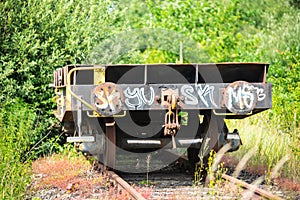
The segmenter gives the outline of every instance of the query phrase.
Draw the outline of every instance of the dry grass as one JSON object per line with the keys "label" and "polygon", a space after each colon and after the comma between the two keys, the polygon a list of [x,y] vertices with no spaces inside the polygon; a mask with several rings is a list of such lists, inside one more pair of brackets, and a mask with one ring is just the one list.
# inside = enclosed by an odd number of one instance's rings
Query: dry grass
{"label": "dry grass", "polygon": [[263,174],[270,178],[272,171],[271,171],[282,158],[289,156],[289,158],[286,163],[282,166],[278,172],[278,175],[288,178],[295,181],[300,181],[299,166],[300,164],[299,155],[295,149],[299,148],[299,141],[296,136],[300,133],[298,129],[295,125],[293,132],[284,132],[283,128],[282,130],[277,128],[272,124],[276,122],[266,120],[266,114],[262,113],[249,119],[239,120],[229,120],[228,124],[230,129],[237,128],[239,129],[243,144],[237,152],[229,153],[238,160],[241,160],[246,153],[253,150],[254,152],[253,154],[247,163],[247,169],[252,170],[258,174]]}
{"label": "dry grass", "polygon": [[[91,164],[84,156],[72,155],[72,156],[56,154],[48,157],[40,158],[33,162],[32,167],[33,176],[31,185],[31,189],[36,193],[39,191],[57,188],[63,190],[65,194],[73,194],[76,198],[81,199],[92,198],[96,194],[97,198],[106,199],[132,199],[128,192],[124,190],[120,187],[106,175],[93,170],[94,167]],[[136,187],[136,190],[140,192],[147,200],[152,194],[152,188],[146,187]]]}
{"label": "dry grass", "polygon": [[35,189],[52,188],[54,187],[64,189],[62,190],[67,190],[69,186],[80,188],[78,187],[90,188],[93,184],[97,184],[102,183],[102,178],[93,176],[89,178],[87,176],[91,170],[91,166],[89,162],[83,157],[79,156],[80,157],[71,158],[67,156],[59,155],[56,154],[49,157],[40,158],[33,162],[32,167],[33,174],[40,176],[41,178],[35,186]]}
{"label": "dry grass", "polygon": [[283,187],[283,188],[287,189],[291,191],[298,191],[300,194],[300,183],[286,178],[277,178],[273,180],[275,184],[276,184]]}

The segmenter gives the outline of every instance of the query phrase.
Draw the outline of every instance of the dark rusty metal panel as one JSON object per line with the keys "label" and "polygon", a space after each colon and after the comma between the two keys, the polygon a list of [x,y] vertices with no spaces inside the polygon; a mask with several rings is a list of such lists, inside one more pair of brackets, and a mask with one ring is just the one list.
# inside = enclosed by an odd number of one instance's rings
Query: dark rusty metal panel
{"label": "dark rusty metal panel", "polygon": [[[260,95],[266,97],[260,99],[253,108],[252,113],[254,114],[272,107],[271,84],[260,84],[265,82],[266,74],[268,70],[269,64],[265,63],[210,63],[208,64],[151,64],[101,65],[105,70],[105,83],[110,80],[120,86],[124,95],[124,106],[121,110],[162,110],[166,109],[161,103],[163,99],[162,91],[170,89],[179,91],[178,98],[178,105],[180,109],[195,110],[208,110],[212,109],[217,110],[226,110],[224,103],[223,93],[228,84],[237,81],[245,81],[251,83],[254,87],[258,87],[258,91],[263,91]],[[93,69],[86,72],[74,73],[70,81],[72,91],[89,104],[92,105],[96,102],[93,98],[92,92],[96,87],[93,82],[95,74]],[[57,70],[54,74],[54,84],[56,88],[66,88],[66,77],[72,68],[99,67],[100,65],[69,65]],[[78,110],[78,100],[70,96],[72,95],[67,92],[65,101],[67,111],[74,111]],[[92,109],[83,104],[83,110],[90,110]],[[241,115],[232,118],[241,118],[245,116]],[[115,112],[102,113],[107,115]],[[130,75],[126,77],[128,71]],[[239,114],[244,114],[242,113],[235,112]]]}
{"label": "dark rusty metal panel", "polygon": [[[107,99],[107,103],[109,98],[111,103],[120,96],[124,96],[124,100],[120,100],[124,103],[122,110],[165,110],[166,106],[161,104],[163,99],[164,101],[163,91],[170,89],[178,91],[178,105],[182,109],[193,110],[202,109],[223,109],[227,107],[224,104],[224,90],[230,84],[220,83],[215,83],[213,84],[151,84],[147,85],[139,84],[121,84],[113,86],[119,88],[118,91],[121,95],[110,94],[102,97]],[[251,83],[249,87],[253,88],[254,95],[257,100],[253,109],[265,109],[271,107],[271,84]],[[98,86],[88,85],[80,85],[71,87],[72,91],[92,105],[96,104],[94,92]],[[73,98],[72,107],[73,111],[77,109],[77,100]],[[103,109],[111,109],[111,106],[117,106],[105,103],[106,108],[102,105]],[[82,106],[84,110],[90,110],[86,106]],[[239,100],[243,100],[242,96],[241,96]]]}
{"label": "dark rusty metal panel", "polygon": [[[145,76],[144,75],[144,69],[147,65],[148,76],[147,74],[147,83],[151,84],[158,83],[163,83],[167,84],[176,83],[195,83],[197,78],[199,83],[230,83],[236,81],[241,80],[249,82],[263,82],[266,74],[268,70],[269,64],[265,63],[210,63],[206,64],[158,64],[136,65],[106,65],[106,82],[112,82],[122,84],[137,84],[144,83]],[[130,78],[124,78],[128,72]]]}

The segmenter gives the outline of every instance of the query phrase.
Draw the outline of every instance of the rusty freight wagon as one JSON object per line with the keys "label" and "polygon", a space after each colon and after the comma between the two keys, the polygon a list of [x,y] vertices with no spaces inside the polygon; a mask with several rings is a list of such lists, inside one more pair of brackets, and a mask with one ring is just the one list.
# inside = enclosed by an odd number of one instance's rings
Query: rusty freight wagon
{"label": "rusty freight wagon", "polygon": [[270,108],[272,103],[271,94],[271,84],[266,82],[266,76],[269,65],[265,63],[218,63],[216,64],[144,64],[108,65],[70,65],[57,69],[54,73],[55,101],[57,105],[55,115],[63,124],[63,129],[69,136],[66,141],[76,143],[82,151],[94,156],[108,167],[115,168],[117,152],[122,151],[135,153],[140,152],[152,152],[160,149],[177,148],[187,148],[188,157],[192,165],[199,161],[198,153],[213,149],[217,151],[228,142],[232,145],[230,151],[238,150],[241,142],[237,129],[229,131],[223,119],[242,119]]}

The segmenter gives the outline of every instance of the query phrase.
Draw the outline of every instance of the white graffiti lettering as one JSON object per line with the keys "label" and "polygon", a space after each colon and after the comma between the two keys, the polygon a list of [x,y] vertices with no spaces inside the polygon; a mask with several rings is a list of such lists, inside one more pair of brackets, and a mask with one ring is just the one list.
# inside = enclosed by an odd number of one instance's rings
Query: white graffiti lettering
{"label": "white graffiti lettering", "polygon": [[[139,96],[139,90],[138,88],[134,88],[132,92],[129,87],[124,91],[125,100],[125,104],[129,107],[132,108],[141,107],[142,103],[142,102]],[[135,101],[131,103],[130,100]]]}
{"label": "white graffiti lettering", "polygon": [[205,85],[202,89],[202,86],[201,85],[197,85],[196,89],[199,96],[201,100],[205,105],[206,107],[210,107],[209,106],[207,99],[204,97],[208,96],[209,100],[214,107],[218,107],[217,106],[214,101],[213,96],[214,90],[214,86]]}
{"label": "white graffiti lettering", "polygon": [[146,97],[145,92],[145,88],[140,88],[140,97],[141,97],[143,102],[148,105],[152,105],[154,101],[154,99],[155,93],[153,88],[151,86],[150,89],[150,96],[148,100]]}
{"label": "white graffiti lettering", "polygon": [[95,106],[99,109],[105,109],[109,107],[110,107],[112,113],[113,111],[113,114],[116,110],[116,105],[122,105],[122,103],[120,99],[120,93],[118,92],[111,93],[110,95],[104,94],[104,91],[99,91],[99,92],[96,96],[100,101],[102,103],[96,103]]}
{"label": "white graffiti lettering", "polygon": [[[110,108],[114,114],[115,111],[116,113],[116,105],[122,105],[120,98],[120,94],[119,92],[115,92],[113,93],[108,96],[107,97],[108,103],[110,107]],[[117,99],[118,103],[116,104],[114,103],[114,99]]]}
{"label": "white graffiti lettering", "polygon": [[99,91],[98,95],[97,93],[96,96],[101,102],[101,104],[99,103],[96,104],[96,107],[100,109],[106,109],[108,106],[109,105],[107,100],[104,96],[104,91]]}
{"label": "white graffiti lettering", "polygon": [[254,106],[255,102],[255,98],[254,93],[253,86],[249,85],[242,85],[242,87],[229,87],[227,91],[228,96],[227,105],[229,110],[233,108],[235,109],[244,110],[251,110]]}
{"label": "white graffiti lettering", "polygon": [[190,85],[183,85],[181,88],[181,94],[184,96],[185,100],[185,104],[190,105],[197,105],[199,104],[199,100],[207,107],[217,107],[217,106],[214,101],[213,96],[214,90],[214,86],[204,85],[203,87],[200,85],[195,86],[196,88],[196,92],[195,94],[195,89]]}
{"label": "white graffiti lettering", "polygon": [[266,95],[264,92],[264,88],[253,87],[256,89],[257,93],[258,102],[259,101],[263,101],[265,99]]}
{"label": "white graffiti lettering", "polygon": [[[237,86],[233,85],[226,90],[227,95],[226,106],[229,108],[240,110],[244,110],[253,109],[257,101],[263,101],[266,97],[265,91],[264,87],[255,86],[250,84],[240,84]],[[185,84],[175,89],[180,91],[180,95],[184,97],[184,104],[188,105],[200,107],[213,108],[217,108],[218,106],[215,101],[215,99],[219,98],[219,94],[215,91],[215,87],[220,88],[217,86],[206,84],[201,84],[195,85]],[[129,109],[142,109],[153,104],[156,96],[155,91],[158,92],[159,88],[154,89],[152,86],[142,87],[135,87],[129,86],[124,90],[125,104]],[[105,107],[110,104],[110,98],[119,98],[118,94],[114,94],[112,97],[107,97],[106,102],[100,93],[98,98],[103,102],[100,108]],[[216,98],[213,96],[216,95]]]}
{"label": "white graffiti lettering", "polygon": [[154,90],[151,86],[149,89],[150,89],[150,97],[147,98],[145,94],[145,88],[135,88],[131,90],[129,87],[124,90],[125,100],[125,104],[130,108],[142,108],[144,104],[148,105],[152,105],[154,101],[154,97],[155,95]]}
{"label": "white graffiti lettering", "polygon": [[242,93],[244,94],[242,96],[244,104],[246,108],[251,108],[253,106],[254,102],[254,96],[252,87],[248,85],[247,85],[244,87],[239,89],[243,89]]}
{"label": "white graffiti lettering", "polygon": [[181,93],[184,97],[185,99],[184,103],[185,101],[185,104],[193,105],[197,105],[198,104],[198,100],[196,96],[193,95],[194,91],[194,88],[190,85],[183,85],[181,88]]}

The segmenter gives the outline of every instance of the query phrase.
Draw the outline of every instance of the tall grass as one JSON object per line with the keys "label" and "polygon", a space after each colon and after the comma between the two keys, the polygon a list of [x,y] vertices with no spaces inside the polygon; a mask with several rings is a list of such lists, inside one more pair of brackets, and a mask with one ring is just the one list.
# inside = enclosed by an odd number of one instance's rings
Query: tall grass
{"label": "tall grass", "polygon": [[27,187],[30,181],[30,176],[29,172],[30,168],[30,163],[25,161],[24,158],[25,152],[28,151],[32,135],[32,129],[34,121],[35,115],[32,111],[23,104],[17,103],[13,105],[8,105],[0,108],[0,178],[0,199],[22,199],[22,197],[25,193]]}
{"label": "tall grass", "polygon": [[242,120],[229,120],[229,129],[238,128],[243,144],[237,152],[232,153],[232,155],[240,159],[249,151],[254,148],[255,152],[248,163],[250,165],[258,170],[265,169],[264,173],[268,176],[270,176],[272,168],[285,156],[289,156],[289,159],[281,170],[281,174],[286,177],[295,180],[300,181],[300,173],[299,168],[300,164],[299,145],[300,139],[299,137],[300,129],[295,123],[291,123],[296,127],[290,127],[287,129],[279,128],[278,125],[279,116],[275,115],[269,119],[269,113],[272,111],[268,111]]}

